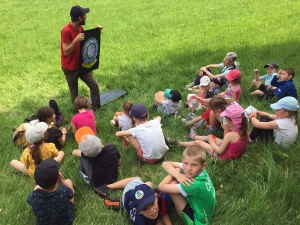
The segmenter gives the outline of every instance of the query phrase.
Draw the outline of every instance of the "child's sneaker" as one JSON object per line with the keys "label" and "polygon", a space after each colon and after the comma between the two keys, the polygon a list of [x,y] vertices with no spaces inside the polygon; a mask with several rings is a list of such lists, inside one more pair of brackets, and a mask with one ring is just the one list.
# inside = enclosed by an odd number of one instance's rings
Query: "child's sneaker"
{"label": "child's sneaker", "polygon": [[193,87],[195,84],[196,83],[192,82],[190,83],[187,85],[186,86],[187,91],[188,89]]}
{"label": "child's sneaker", "polygon": [[194,139],[197,134],[196,129],[193,125],[190,130],[189,138],[190,140],[194,140]]}
{"label": "child's sneaker", "polygon": [[248,116],[252,113],[256,111],[257,111],[257,109],[251,105],[244,110],[244,111],[247,115]]}
{"label": "child's sneaker", "polygon": [[105,206],[110,208],[114,210],[120,210],[120,208],[121,200],[118,198],[114,198],[106,197],[104,200],[104,204]]}
{"label": "child's sneaker", "polygon": [[94,186],[93,188],[95,193],[96,193],[102,197],[107,197],[109,194],[110,188],[107,188],[109,187],[105,184],[101,186]]}
{"label": "child's sneaker", "polygon": [[200,103],[199,100],[195,99],[192,99],[189,104],[190,111],[193,112],[197,109],[198,109]]}
{"label": "child's sneaker", "polygon": [[110,122],[111,125],[115,127],[116,125],[114,120],[112,119]]}
{"label": "child's sneaker", "polygon": [[81,171],[79,169],[78,174],[78,176],[84,180],[87,184],[91,184],[90,183],[88,176]]}

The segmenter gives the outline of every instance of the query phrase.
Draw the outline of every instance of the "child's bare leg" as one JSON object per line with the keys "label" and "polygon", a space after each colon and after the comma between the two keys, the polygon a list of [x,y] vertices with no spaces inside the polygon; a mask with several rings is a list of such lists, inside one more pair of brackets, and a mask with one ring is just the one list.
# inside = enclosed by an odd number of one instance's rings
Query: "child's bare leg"
{"label": "child's bare leg", "polygon": [[81,157],[81,151],[78,149],[76,149],[72,151],[72,155],[76,156]]}
{"label": "child's bare leg", "polygon": [[58,156],[54,158],[56,161],[60,163],[62,160],[64,156],[64,152],[63,151],[59,151],[58,154]]}
{"label": "child's bare leg", "polygon": [[209,139],[208,136],[200,136],[196,135],[194,138],[194,140],[199,140],[204,142],[208,142]]}
{"label": "child's bare leg", "polygon": [[203,141],[197,141],[197,145],[201,147],[207,154],[212,155],[213,150],[214,150],[210,144]]}
{"label": "child's bare leg", "polygon": [[153,189],[153,187],[154,187],[152,182],[148,181],[144,183],[146,184]]}
{"label": "child's bare leg", "polygon": [[264,93],[261,91],[259,90],[257,90],[252,92],[249,94],[254,95],[263,96]]}
{"label": "child's bare leg", "polygon": [[212,111],[214,110],[211,110],[209,120],[211,128],[212,127],[216,127],[216,126],[220,120],[220,114],[216,114]]}
{"label": "child's bare leg", "polygon": [[181,215],[181,213],[185,207],[187,203],[187,201],[185,197],[180,193],[175,193],[177,194],[169,194],[172,199],[173,202],[175,206],[177,212],[180,217]]}
{"label": "child's bare leg", "polygon": [[23,174],[27,174],[27,170],[25,164],[17,160],[12,160],[10,164],[13,168],[20,172],[25,173]]}
{"label": "child's bare leg", "polygon": [[[156,98],[159,98],[157,99],[162,101],[165,100],[164,93],[163,91],[158,91],[160,92],[156,92],[155,96],[156,94]],[[154,99],[155,103],[158,103],[155,101]]]}
{"label": "child's bare leg", "polygon": [[140,177],[130,177],[132,178],[127,178],[113,183],[106,186],[109,188],[112,189],[124,189],[126,185],[132,181],[134,179],[140,179],[141,181]]}
{"label": "child's bare leg", "polygon": [[253,87],[254,85],[258,90],[259,87],[262,83],[260,81],[254,80],[252,82]]}

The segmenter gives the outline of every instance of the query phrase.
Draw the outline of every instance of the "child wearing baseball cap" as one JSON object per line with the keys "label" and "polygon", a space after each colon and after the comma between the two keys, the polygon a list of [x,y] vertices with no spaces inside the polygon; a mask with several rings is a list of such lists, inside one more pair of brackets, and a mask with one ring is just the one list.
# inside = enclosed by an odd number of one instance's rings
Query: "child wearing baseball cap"
{"label": "child wearing baseball cap", "polygon": [[[211,85],[211,81],[209,77],[207,76],[203,76],[200,80],[199,88],[200,86],[200,88],[197,95],[193,94],[189,94],[187,100],[187,101],[185,104],[186,107],[190,109],[191,112],[194,112],[199,106],[200,105],[199,102],[200,101],[202,106],[207,107],[207,105],[209,101],[209,99],[205,100],[205,95],[209,90],[210,92]],[[196,88],[195,90],[197,90]]]}
{"label": "child wearing baseball cap", "polygon": [[[53,159],[46,159],[37,166],[34,173],[34,181],[36,185],[33,192],[28,196],[26,200],[28,204],[32,206],[33,211],[36,218],[36,224],[42,225],[43,224],[68,225],[72,224],[74,217],[74,192],[72,180],[68,179],[64,180],[60,171],[59,170],[59,165],[57,161]],[[56,184],[60,185],[57,189]]]}
{"label": "child wearing baseball cap", "polygon": [[[259,76],[259,70],[257,69],[254,70],[255,78],[252,82],[252,86],[255,86],[255,88],[258,89],[252,92],[251,91],[251,95],[263,96],[265,92],[271,89],[271,82],[274,77],[277,77],[278,73],[279,66],[278,65],[276,62],[270,62],[263,67],[266,68],[267,72],[268,73],[262,76]],[[264,81],[264,85],[262,82],[260,81]]]}
{"label": "child wearing baseball cap", "polygon": [[[145,183],[138,177],[134,177],[130,178],[127,178],[117,182],[104,186],[107,190],[107,196],[110,189],[124,189],[122,196],[122,204],[124,208],[129,216],[133,225],[152,224],[172,225],[171,221],[167,212],[167,208],[165,200],[161,195],[154,192],[153,188],[153,184],[149,181]],[[117,209],[117,205],[121,205],[118,199],[108,197],[104,199],[104,204],[109,207]]]}
{"label": "child wearing baseball cap", "polygon": [[248,127],[248,120],[245,114],[243,108],[237,104],[233,104],[226,107],[225,111],[220,114],[220,117],[225,117],[225,119],[230,128],[230,132],[226,133],[223,139],[218,138],[214,135],[202,136],[195,136],[193,142],[179,142],[179,145],[186,147],[195,145],[200,147],[208,154],[213,158],[218,158],[222,160],[231,160],[236,158],[242,154],[245,150],[248,143],[248,135],[247,131]]}
{"label": "child wearing baseball cap", "polygon": [[164,91],[159,91],[155,93],[155,103],[153,106],[153,107],[158,109],[158,111],[163,113],[167,115],[176,113],[180,110],[181,106],[181,101],[182,97],[180,92],[176,90],[168,89],[167,89],[163,92]]}
{"label": "child wearing baseball cap", "polygon": [[[250,134],[249,138],[249,142],[256,140],[275,140],[275,142],[285,148],[287,148],[293,144],[296,140],[298,135],[298,128],[297,124],[298,120],[298,113],[299,105],[298,101],[293,97],[289,96],[281,99],[276,103],[269,105],[274,111],[275,109],[275,114],[270,114],[266,112],[259,111],[255,111],[249,115],[249,119],[252,123],[254,127]],[[259,120],[255,117],[260,116]]]}
{"label": "child wearing baseball cap", "polygon": [[148,121],[149,115],[147,108],[142,104],[134,104],[129,113],[133,118],[136,123],[136,127],[132,128],[126,131],[119,131],[115,133],[117,137],[127,138],[135,149],[140,160],[146,162],[153,164],[158,161],[162,160],[165,156],[165,155],[169,148],[166,144],[164,136],[162,130],[160,122],[162,117],[157,116],[152,120]]}
{"label": "child wearing baseball cap", "polygon": [[76,131],[75,136],[76,140],[79,145],[78,149],[73,150],[72,154],[81,158],[79,162],[80,168],[78,175],[88,184],[92,186],[95,192],[102,196],[102,193],[96,188],[104,184],[108,184],[112,183],[116,181],[118,177],[118,169],[122,163],[121,156],[118,149],[115,145],[111,144],[104,146],[99,138],[94,134],[93,130],[89,127],[82,127]]}
{"label": "child wearing baseball cap", "polygon": [[15,169],[23,173],[32,177],[34,173],[36,166],[46,159],[50,158],[54,158],[56,161],[61,162],[64,156],[64,152],[58,150],[53,143],[45,143],[44,138],[47,134],[48,125],[44,122],[40,122],[32,126],[28,124],[28,128],[26,128],[25,138],[30,144],[23,152],[20,161],[16,160],[12,160],[10,164]]}
{"label": "child wearing baseball cap", "polygon": [[224,98],[231,98],[235,101],[238,102],[241,95],[241,86],[240,88],[241,80],[241,72],[237,69],[232,69],[225,77],[225,78],[228,82],[228,86],[224,92],[220,93],[221,96],[224,96]]}

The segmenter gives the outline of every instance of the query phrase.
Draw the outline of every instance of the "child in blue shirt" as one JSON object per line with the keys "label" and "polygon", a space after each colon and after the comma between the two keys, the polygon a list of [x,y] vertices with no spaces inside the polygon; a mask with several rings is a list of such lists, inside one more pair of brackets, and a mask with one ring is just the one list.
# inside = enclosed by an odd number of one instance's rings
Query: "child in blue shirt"
{"label": "child in blue shirt", "polygon": [[[34,190],[27,198],[27,203],[32,206],[33,211],[36,218],[36,225],[46,225],[50,224],[61,225],[71,225],[73,221],[74,217],[74,193],[73,184],[71,179],[63,180],[61,172],[59,170],[59,164],[56,160],[52,159],[46,159],[37,166],[34,173],[34,178],[36,186]],[[56,188],[56,182],[60,187]]]}
{"label": "child in blue shirt", "polygon": [[[262,76],[259,76],[259,70],[257,69],[254,70],[255,78],[252,82],[252,86],[255,86],[257,90],[252,92],[251,95],[254,95],[263,96],[266,91],[271,89],[271,82],[274,77],[277,77],[278,73],[277,74],[279,66],[278,65],[276,62],[270,62],[263,67],[266,68],[267,72],[268,73]],[[264,84],[260,81],[264,80]]]}
{"label": "child in blue shirt", "polygon": [[271,88],[272,94],[280,99],[284,97],[291,96],[297,99],[297,91],[295,86],[293,80],[292,80],[295,75],[295,70],[292,68],[287,68],[280,70],[278,73],[278,77],[274,77],[271,82],[271,84],[273,87]]}

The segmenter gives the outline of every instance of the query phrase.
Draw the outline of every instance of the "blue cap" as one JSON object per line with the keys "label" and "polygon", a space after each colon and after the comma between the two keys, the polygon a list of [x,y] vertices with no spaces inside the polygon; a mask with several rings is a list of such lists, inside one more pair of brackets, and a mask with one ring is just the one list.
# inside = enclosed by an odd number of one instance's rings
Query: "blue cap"
{"label": "blue cap", "polygon": [[164,96],[166,98],[170,99],[171,97],[171,93],[172,89],[165,89]]}
{"label": "blue cap", "polygon": [[298,100],[293,97],[289,96],[281,99],[276,103],[270,105],[270,107],[274,110],[284,109],[290,111],[298,111],[299,107],[299,105]]}
{"label": "blue cap", "polygon": [[138,185],[132,190],[131,191],[131,196],[132,206],[137,209],[137,213],[140,213],[145,206],[155,201],[155,194],[152,188],[150,187],[146,184],[140,184],[142,185]]}
{"label": "blue cap", "polygon": [[129,114],[130,115],[136,118],[137,119],[144,119],[148,118],[148,112],[147,108],[142,104],[141,103],[137,104],[133,105],[133,106],[130,111]]}

